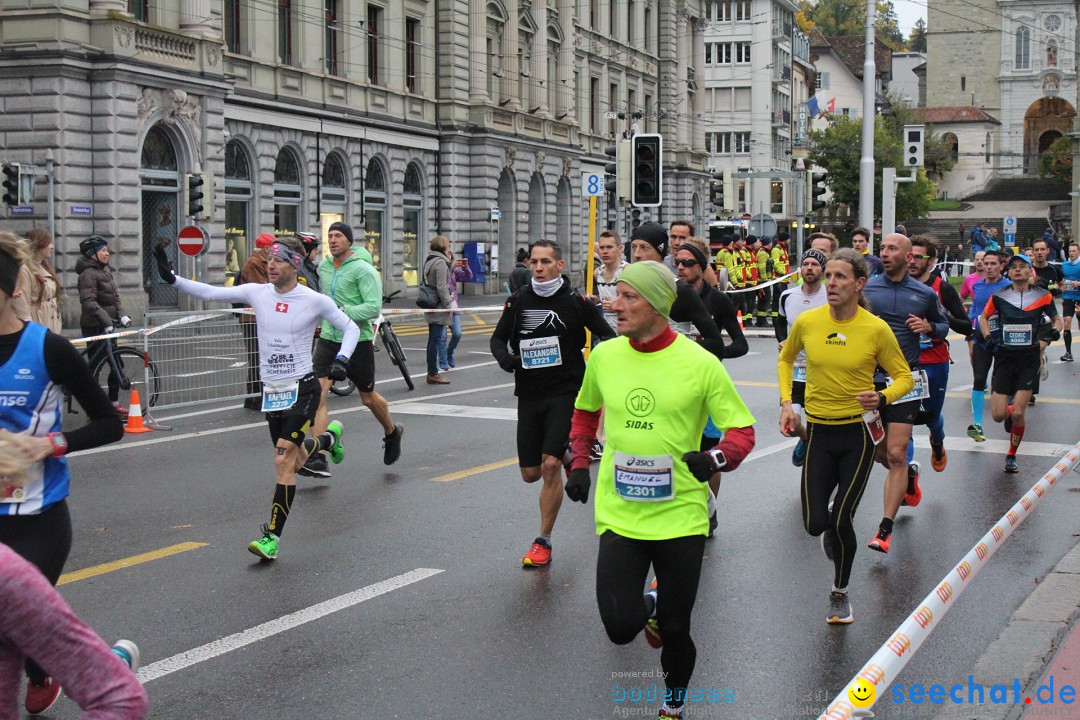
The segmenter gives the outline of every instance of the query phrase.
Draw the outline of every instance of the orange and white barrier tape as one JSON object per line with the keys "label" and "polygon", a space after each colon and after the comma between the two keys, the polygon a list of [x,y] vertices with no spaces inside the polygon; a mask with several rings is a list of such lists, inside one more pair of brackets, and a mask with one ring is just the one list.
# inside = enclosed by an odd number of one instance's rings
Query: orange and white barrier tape
{"label": "orange and white barrier tape", "polygon": [[1037,506],[1051,487],[1080,462],[1080,443],[1077,443],[1001,518],[942,580],[886,642],[844,687],[820,716],[818,720],[845,720],[863,715],[855,715],[857,710],[848,699],[848,688],[860,678],[875,686],[875,702],[883,696],[885,690],[899,674],[914,654],[963,592],[1000,546]]}

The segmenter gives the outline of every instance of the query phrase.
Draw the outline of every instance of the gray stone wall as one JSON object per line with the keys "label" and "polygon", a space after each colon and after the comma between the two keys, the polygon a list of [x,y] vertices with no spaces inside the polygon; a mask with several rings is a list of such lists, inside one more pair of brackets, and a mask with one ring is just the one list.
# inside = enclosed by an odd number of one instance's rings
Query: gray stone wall
{"label": "gray stone wall", "polygon": [[[961,6],[951,0],[929,0],[928,9],[927,61],[927,107],[971,105],[973,92],[975,105],[993,112],[1002,106],[997,74],[1000,63],[1002,48],[1001,30],[1002,20],[1001,10],[996,0],[966,0]],[[961,76],[965,77],[965,89],[961,89]]]}

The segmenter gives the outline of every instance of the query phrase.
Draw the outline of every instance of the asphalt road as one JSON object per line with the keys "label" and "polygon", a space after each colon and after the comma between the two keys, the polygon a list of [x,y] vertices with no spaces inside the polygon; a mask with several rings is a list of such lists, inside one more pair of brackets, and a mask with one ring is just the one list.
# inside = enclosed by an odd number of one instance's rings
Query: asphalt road
{"label": "asphalt road", "polygon": [[[276,563],[260,564],[245,548],[268,517],[273,482],[271,449],[262,416],[239,408],[194,408],[158,413],[174,430],[127,437],[121,444],[71,457],[74,547],[66,569],[103,571],[62,585],[61,593],[106,639],[131,638],[141,646],[153,718],[557,718],[655,717],[658,702],[618,700],[620,693],[661,687],[659,654],[642,639],[622,648],[610,644],[599,621],[594,594],[595,535],[591,508],[565,502],[555,530],[553,565],[543,570],[523,570],[519,562],[538,529],[538,488],[522,483],[516,467],[513,381],[487,355],[488,327],[468,328],[448,387],[423,384],[425,331],[399,326],[418,389],[410,393],[384,355],[377,355],[379,387],[406,428],[402,457],[392,468],[382,465],[380,429],[355,397],[331,398],[331,412],[345,423],[347,457],[329,480],[302,479]],[[1053,463],[1052,454],[1077,441],[1078,386],[1074,366],[1056,363],[1030,418],[1016,477],[1001,473],[1006,434],[997,426],[980,446],[963,435],[970,416],[965,388],[946,401],[949,466],[943,474],[930,471],[925,428],[915,432],[922,442],[924,500],[918,508],[902,509],[889,556],[859,549],[850,588],[856,622],[843,628],[824,623],[833,570],[800,520],[797,471],[790,465],[790,442],[776,432],[775,342],[753,338],[750,355],[726,364],[757,420],[757,455],[722,481],[720,531],[710,540],[693,623],[699,658],[692,685],[715,690],[720,701],[692,703],[687,718],[814,718],[957,561]],[[1080,478],[1071,472],[1007,542],[900,676],[898,683],[949,684],[966,681],[967,672],[1039,580],[1077,543]],[[855,521],[858,536],[869,541],[880,518],[884,470],[876,469]],[[939,708],[878,702],[878,718],[930,718]],[[971,385],[966,355],[953,368],[953,387]],[[75,718],[79,710],[64,697],[47,717]],[[122,567],[100,565],[158,552]]]}

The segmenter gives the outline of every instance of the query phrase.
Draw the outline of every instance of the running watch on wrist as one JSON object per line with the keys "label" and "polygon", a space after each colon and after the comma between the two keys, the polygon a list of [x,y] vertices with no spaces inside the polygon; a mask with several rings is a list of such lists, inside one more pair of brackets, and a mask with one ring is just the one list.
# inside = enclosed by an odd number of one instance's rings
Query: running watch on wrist
{"label": "running watch on wrist", "polygon": [[887,405],[887,401],[886,397],[883,392],[878,391],[877,395],[879,402],[879,410],[883,408]]}
{"label": "running watch on wrist", "polygon": [[718,449],[713,449],[706,451],[711,457],[717,470],[722,470],[727,464],[726,458],[723,452]]}
{"label": "running watch on wrist", "polygon": [[53,449],[52,457],[57,458],[64,456],[68,450],[68,444],[62,432],[54,432],[52,433],[48,433],[47,437],[52,445]]}

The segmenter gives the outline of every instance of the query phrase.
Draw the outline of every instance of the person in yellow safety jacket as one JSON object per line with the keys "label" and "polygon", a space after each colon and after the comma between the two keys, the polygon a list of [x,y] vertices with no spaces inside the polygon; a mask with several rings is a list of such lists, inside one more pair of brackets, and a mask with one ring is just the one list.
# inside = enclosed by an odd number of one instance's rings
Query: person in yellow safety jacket
{"label": "person in yellow safety jacket", "polygon": [[758,284],[759,278],[754,254],[750,248],[757,238],[752,235],[736,238],[736,251],[738,258],[738,263],[743,273],[743,288],[747,291],[740,293],[736,296],[739,301],[736,307],[742,311],[746,323],[751,324],[755,305],[756,297],[755,293],[749,290]]}
{"label": "person in yellow safety jacket", "polygon": [[[790,240],[789,234],[782,231],[778,235],[771,252],[772,266],[772,278],[783,278],[790,272],[790,262],[787,250],[787,245]],[[774,324],[779,314],[779,299],[782,292],[788,288],[791,278],[778,284],[772,288],[772,300],[770,312],[770,317]]]}
{"label": "person in yellow safety jacket", "polygon": [[756,294],[755,327],[769,327],[769,309],[771,305],[771,293],[773,286],[767,284],[772,277],[771,268],[771,247],[772,239],[765,235],[754,244],[755,264],[758,274],[760,288]]}
{"label": "person in yellow safety jacket", "polygon": [[720,238],[721,246],[716,255],[715,261],[717,269],[718,278],[722,277],[724,279],[722,291],[727,291],[736,287],[736,281],[734,261],[731,249],[733,238],[729,235],[725,235]]}

